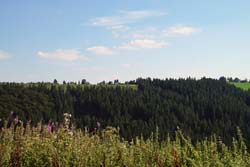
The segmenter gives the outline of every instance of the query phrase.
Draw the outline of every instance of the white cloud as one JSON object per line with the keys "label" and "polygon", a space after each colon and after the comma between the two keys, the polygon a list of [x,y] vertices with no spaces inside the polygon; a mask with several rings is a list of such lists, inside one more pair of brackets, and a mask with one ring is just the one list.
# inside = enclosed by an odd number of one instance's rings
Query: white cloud
{"label": "white cloud", "polygon": [[115,38],[127,38],[127,36],[123,34],[126,34],[131,33],[131,27],[128,25],[130,24],[138,22],[138,21],[152,17],[159,17],[167,14],[164,12],[157,11],[151,10],[135,10],[133,11],[119,11],[118,14],[111,16],[97,17],[91,20],[89,24],[93,26],[99,27],[103,27],[109,30],[111,30],[112,33]]}
{"label": "white cloud", "polygon": [[173,35],[176,36],[174,35],[181,36],[188,36],[201,31],[200,29],[195,27],[189,26],[184,26],[178,25],[180,26],[174,26],[169,28],[165,31],[165,35],[171,35],[169,36]]}
{"label": "white cloud", "polygon": [[148,27],[140,29],[139,29],[132,24],[136,23],[141,20],[144,20],[151,17],[158,17],[166,15],[166,14],[167,13],[158,11],[150,10],[135,10],[133,11],[120,11],[115,15],[111,16],[97,17],[91,20],[90,21],[90,25],[98,27],[103,27],[111,31],[113,35],[115,38],[126,39],[136,39],[134,40],[141,39],[162,39],[166,37],[170,37],[189,36],[196,33],[201,31],[201,29],[193,26],[179,24],[168,28],[166,29],[162,29],[158,27]]}
{"label": "white cloud", "polygon": [[101,46],[92,46],[94,47],[87,48],[87,52],[88,51],[95,54],[100,55],[109,55],[113,54],[113,50],[107,47]]}
{"label": "white cloud", "polygon": [[107,27],[112,29],[113,28],[119,27],[127,24],[132,23],[141,19],[144,19],[150,17],[155,17],[159,16],[166,15],[166,13],[157,11],[147,10],[136,10],[134,11],[119,11],[119,14],[114,16],[100,17],[95,18],[90,21],[90,23],[92,26],[96,26]]}
{"label": "white cloud", "polygon": [[114,26],[111,30],[114,37],[122,39],[160,39],[168,37],[169,37],[190,36],[196,33],[201,32],[201,30],[199,27],[187,26],[174,26],[167,28],[162,29],[162,28],[152,26],[140,28],[133,28],[121,25],[122,26]]}
{"label": "white cloud", "polygon": [[[130,50],[147,49],[157,49],[162,48],[169,45],[167,44],[169,43],[162,41],[158,41],[150,39],[135,39],[137,40],[132,40],[126,43],[116,46],[114,46],[111,48],[103,46],[95,46],[87,48],[86,51],[87,51],[93,54],[100,55],[111,55],[119,53],[122,53],[122,50]],[[123,67],[125,67],[124,64]],[[127,65],[126,65],[127,67],[129,66]]]}
{"label": "white cloud", "polygon": [[138,39],[136,40],[132,40],[127,43],[124,44],[119,47],[121,49],[131,50],[136,49],[157,49],[162,48],[168,46],[168,43],[166,42],[153,40],[151,39]]}
{"label": "white cloud", "polygon": [[0,50],[0,60],[5,60],[10,58],[10,57],[9,53],[5,52]]}
{"label": "white cloud", "polygon": [[79,60],[81,59],[82,60],[87,60],[87,58],[86,57],[81,55],[79,51],[74,49],[58,49],[52,52],[46,52],[40,51],[36,54],[41,58],[55,60],[74,61]]}
{"label": "white cloud", "polygon": [[121,64],[121,67],[127,69],[131,68],[133,66],[131,64],[125,63],[126,64]]}
{"label": "white cloud", "polygon": [[127,32],[122,34],[124,37],[136,39],[153,39],[155,40],[166,39],[166,37],[173,37],[186,36],[190,36],[201,31],[201,29],[197,27],[189,26],[182,26],[178,25],[180,26],[173,26],[166,29],[162,29],[155,27],[150,27],[146,28],[138,29],[131,30]]}

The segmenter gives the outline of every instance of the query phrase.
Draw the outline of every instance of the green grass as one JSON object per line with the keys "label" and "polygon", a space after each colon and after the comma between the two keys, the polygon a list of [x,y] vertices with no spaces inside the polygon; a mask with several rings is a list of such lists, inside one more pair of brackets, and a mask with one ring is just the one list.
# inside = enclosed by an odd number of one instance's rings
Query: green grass
{"label": "green grass", "polygon": [[237,87],[247,91],[248,90],[250,89],[250,83],[246,83],[236,82],[229,82],[229,84],[235,85]]}

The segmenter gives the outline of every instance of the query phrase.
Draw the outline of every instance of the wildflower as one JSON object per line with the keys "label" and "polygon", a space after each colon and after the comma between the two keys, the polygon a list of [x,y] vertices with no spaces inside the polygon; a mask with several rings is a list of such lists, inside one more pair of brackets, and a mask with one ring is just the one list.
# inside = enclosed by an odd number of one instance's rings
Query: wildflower
{"label": "wildflower", "polygon": [[71,131],[70,131],[67,133],[71,136],[73,136],[73,132]]}
{"label": "wildflower", "polygon": [[14,120],[14,132],[16,132],[16,129],[18,125],[19,121],[18,116],[16,116]]}
{"label": "wildflower", "polygon": [[16,116],[16,118],[14,119],[14,123],[16,126],[19,122],[18,116]]}
{"label": "wildflower", "polygon": [[0,132],[1,132],[4,125],[4,124],[1,118],[0,119]]}
{"label": "wildflower", "polygon": [[47,128],[47,130],[50,134],[52,131],[52,122],[51,119],[48,123]]}
{"label": "wildflower", "polygon": [[49,124],[47,127],[47,131],[51,133],[52,131],[52,126]]}
{"label": "wildflower", "polygon": [[68,113],[64,113],[64,117],[67,118],[71,118],[72,116],[72,115]]}
{"label": "wildflower", "polygon": [[67,113],[64,113],[64,128],[68,131],[70,131],[70,122],[71,114]]}
{"label": "wildflower", "polygon": [[102,123],[98,122],[96,123],[98,128],[100,128],[101,124]]}
{"label": "wildflower", "polygon": [[56,123],[52,122],[51,127],[51,132],[53,133],[55,129],[55,124]]}
{"label": "wildflower", "polygon": [[11,111],[7,120],[7,128],[10,128],[13,120],[14,113],[15,112]]}

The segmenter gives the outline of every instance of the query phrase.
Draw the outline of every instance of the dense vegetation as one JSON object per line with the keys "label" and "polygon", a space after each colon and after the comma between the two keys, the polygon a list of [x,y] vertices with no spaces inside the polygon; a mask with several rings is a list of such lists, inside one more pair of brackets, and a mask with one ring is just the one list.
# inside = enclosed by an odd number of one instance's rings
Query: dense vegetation
{"label": "dense vegetation", "polygon": [[232,138],[236,133],[237,126],[241,129],[247,141],[250,141],[250,92],[242,90],[228,83],[225,78],[215,79],[208,79],[204,78],[197,80],[191,78],[183,79],[168,79],[164,80],[147,78],[149,79],[138,79],[122,85],[118,83],[114,84],[108,84],[90,85],[86,83],[78,84],[72,83],[68,84],[48,83],[35,83],[31,84],[5,83],[0,83],[0,118],[7,118],[10,111],[14,111],[25,124],[28,120],[32,120],[31,124],[35,124],[42,119],[45,124],[50,120],[61,122],[65,111],[73,115],[76,126],[80,128],[88,128],[91,132],[96,126],[96,121],[100,122],[102,127],[111,126],[120,128],[120,135],[128,140],[141,135],[147,139],[158,126],[160,140],[166,139],[168,132],[172,138],[177,127],[183,130],[183,133],[191,137],[193,142],[203,139],[214,134],[218,135],[227,144],[232,143]]}
{"label": "dense vegetation", "polygon": [[36,129],[28,124],[24,133],[24,126],[18,126],[15,131],[13,126],[8,128],[5,126],[0,133],[0,166],[3,167],[76,167],[172,167],[199,167],[206,166],[220,167],[224,166],[233,167],[241,167],[250,166],[250,154],[239,129],[238,134],[236,139],[234,139],[230,147],[223,144],[220,138],[214,136],[199,142],[192,144],[189,138],[185,137],[180,130],[176,130],[174,139],[167,138],[164,142],[159,142],[158,137],[158,130],[147,139],[140,137],[130,141],[123,140],[119,135],[117,129],[109,127],[102,131],[99,129],[92,134],[86,131],[74,130],[63,128],[58,129],[54,132],[48,131],[48,127],[44,127],[39,124]]}

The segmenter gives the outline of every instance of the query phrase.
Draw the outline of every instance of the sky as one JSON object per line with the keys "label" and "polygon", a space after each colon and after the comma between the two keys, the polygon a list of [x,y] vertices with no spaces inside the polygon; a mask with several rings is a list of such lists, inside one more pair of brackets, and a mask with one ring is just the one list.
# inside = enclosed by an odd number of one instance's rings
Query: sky
{"label": "sky", "polygon": [[187,1],[181,0],[107,0],[103,1],[97,0],[21,0],[0,0],[0,82],[51,82],[56,78],[59,82],[66,81],[78,81],[85,79],[93,84],[103,81],[111,81],[118,79],[122,82],[135,79],[139,77],[147,77],[165,79],[165,78],[208,77],[217,78],[221,76],[245,78],[249,79],[250,64],[250,17],[250,0],[191,0]]}

